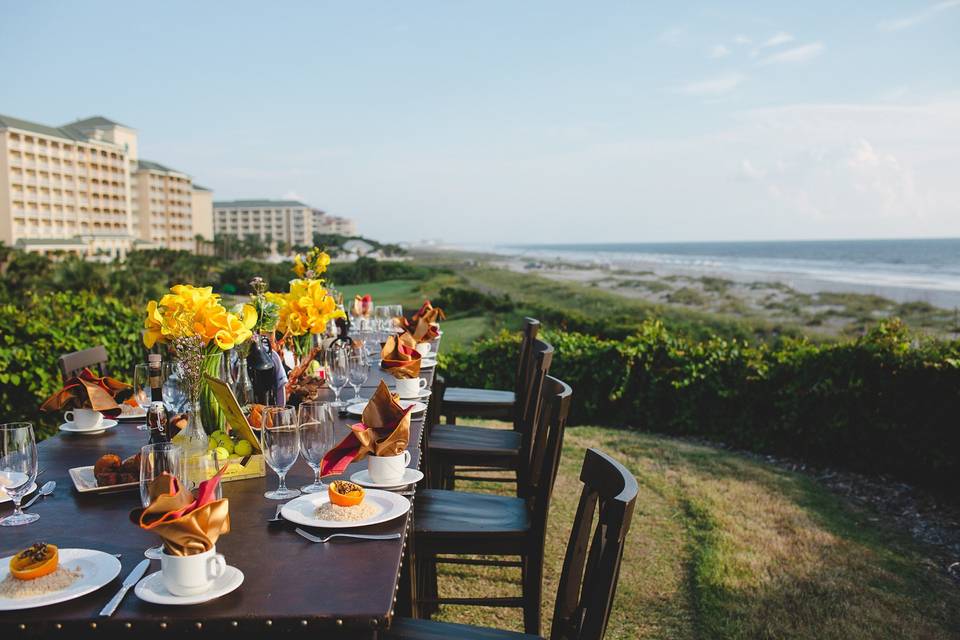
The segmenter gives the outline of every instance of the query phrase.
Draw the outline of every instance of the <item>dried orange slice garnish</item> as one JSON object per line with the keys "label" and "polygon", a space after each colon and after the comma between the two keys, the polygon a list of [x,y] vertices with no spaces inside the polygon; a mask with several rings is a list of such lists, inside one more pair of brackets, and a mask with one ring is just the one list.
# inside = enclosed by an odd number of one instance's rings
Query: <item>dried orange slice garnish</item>
{"label": "dried orange slice garnish", "polygon": [[345,507],[350,507],[355,506],[361,503],[364,497],[364,492],[363,488],[356,484],[351,482],[339,480],[331,483],[328,488],[330,502],[335,505]]}
{"label": "dried orange slice garnish", "polygon": [[58,563],[58,550],[56,546],[40,542],[18,553],[10,559],[9,567],[12,577],[22,580],[32,580],[49,574],[56,570]]}

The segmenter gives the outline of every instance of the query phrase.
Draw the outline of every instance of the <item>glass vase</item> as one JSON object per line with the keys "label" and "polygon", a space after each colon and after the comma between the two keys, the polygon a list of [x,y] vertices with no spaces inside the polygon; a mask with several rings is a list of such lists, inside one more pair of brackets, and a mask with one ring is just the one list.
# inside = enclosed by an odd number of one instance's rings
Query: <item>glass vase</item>
{"label": "glass vase", "polygon": [[[201,380],[199,397],[200,415],[202,422],[201,428],[210,433],[222,428],[225,423],[225,417],[214,394],[205,380]],[[217,379],[223,379],[224,365],[224,352],[220,352],[204,356],[203,373]],[[230,384],[229,379],[224,381]]]}
{"label": "glass vase", "polygon": [[188,416],[188,424],[171,440],[182,448],[184,473],[183,484],[190,489],[195,489],[205,478],[206,469],[203,465],[203,459],[208,453],[209,438],[203,427],[202,404],[198,398],[191,402],[191,410]]}

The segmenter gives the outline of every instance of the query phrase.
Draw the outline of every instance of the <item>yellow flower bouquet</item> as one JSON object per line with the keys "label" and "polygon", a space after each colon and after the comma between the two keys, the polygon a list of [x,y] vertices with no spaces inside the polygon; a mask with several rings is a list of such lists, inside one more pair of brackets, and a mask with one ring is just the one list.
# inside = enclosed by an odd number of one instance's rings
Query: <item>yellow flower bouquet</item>
{"label": "yellow flower bouquet", "polygon": [[158,301],[150,301],[147,306],[144,325],[143,342],[149,350],[159,343],[168,345],[180,364],[181,381],[196,414],[198,407],[204,427],[212,431],[222,426],[223,418],[218,405],[203,380],[203,372],[218,378],[224,352],[250,339],[257,320],[257,312],[251,304],[244,305],[239,313],[232,313],[222,305],[219,294],[214,294],[211,287],[197,287],[190,285],[176,285]]}
{"label": "yellow flower bouquet", "polygon": [[[301,359],[310,352],[312,336],[324,333],[330,320],[347,317],[326,288],[322,279],[314,277],[310,279],[298,278],[290,282],[289,293],[266,293],[266,299],[278,306],[278,319],[277,328],[284,341],[289,340],[294,350]],[[306,274],[306,270],[297,271],[296,264],[304,264],[298,255],[294,271]],[[310,270],[314,276],[318,274],[314,265]]]}

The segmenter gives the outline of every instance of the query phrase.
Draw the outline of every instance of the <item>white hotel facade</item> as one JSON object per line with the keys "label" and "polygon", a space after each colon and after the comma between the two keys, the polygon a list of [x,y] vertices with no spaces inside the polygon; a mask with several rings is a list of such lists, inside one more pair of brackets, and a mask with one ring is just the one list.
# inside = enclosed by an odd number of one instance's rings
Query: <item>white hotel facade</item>
{"label": "white hotel facade", "polygon": [[314,233],[356,236],[356,227],[352,220],[337,216],[331,216],[302,202],[294,200],[262,200],[238,200],[213,202],[214,211],[213,226],[215,235],[231,235],[241,238],[249,235],[258,236],[264,243],[281,242],[291,246],[312,246]]}
{"label": "white hotel facade", "polygon": [[123,258],[132,248],[163,248],[193,250],[196,235],[213,241],[212,191],[194,184],[188,174],[139,157],[136,130],[98,115],[57,127],[0,115],[0,241],[10,246],[41,253],[66,252],[98,259]]}

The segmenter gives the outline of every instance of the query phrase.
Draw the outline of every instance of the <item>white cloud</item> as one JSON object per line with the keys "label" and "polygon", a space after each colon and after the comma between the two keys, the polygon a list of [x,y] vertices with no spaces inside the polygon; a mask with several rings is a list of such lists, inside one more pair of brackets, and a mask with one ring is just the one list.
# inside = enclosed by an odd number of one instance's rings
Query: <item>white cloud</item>
{"label": "white cloud", "polygon": [[729,48],[722,44],[718,44],[713,47],[710,52],[709,57],[715,59],[721,58],[726,56],[730,54],[731,52]]}
{"label": "white cloud", "polygon": [[741,45],[751,44],[751,39],[746,36],[741,34],[737,34],[733,39],[734,44]]}
{"label": "white cloud", "polygon": [[924,22],[932,18],[940,12],[954,8],[960,7],[960,0],[943,0],[920,11],[914,14],[900,18],[880,22],[876,27],[882,31],[898,31],[912,27]]}
{"label": "white cloud", "polygon": [[818,41],[784,50],[770,56],[762,60],[760,64],[802,63],[813,59],[817,57],[824,51],[825,47],[823,43]]}
{"label": "white cloud", "polygon": [[781,31],[768,38],[761,46],[761,48],[765,48],[774,47],[791,42],[795,40],[794,36],[788,33]]}
{"label": "white cloud", "polygon": [[767,175],[766,171],[758,168],[748,159],[744,158],[741,162],[740,172],[743,177],[750,180],[758,180],[763,178]]}
{"label": "white cloud", "polygon": [[289,190],[283,194],[281,199],[288,200],[294,200],[303,201],[304,197],[294,190]]}
{"label": "white cloud", "polygon": [[684,85],[678,88],[678,91],[689,95],[702,96],[715,96],[727,93],[735,89],[745,80],[745,75],[738,73],[732,72],[718,75],[714,77]]}

